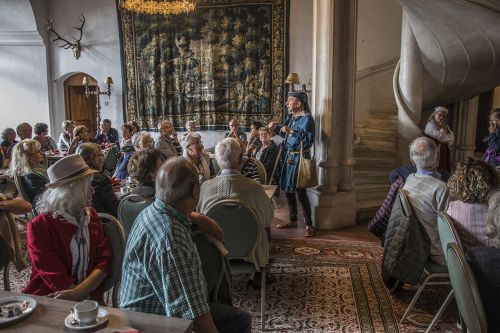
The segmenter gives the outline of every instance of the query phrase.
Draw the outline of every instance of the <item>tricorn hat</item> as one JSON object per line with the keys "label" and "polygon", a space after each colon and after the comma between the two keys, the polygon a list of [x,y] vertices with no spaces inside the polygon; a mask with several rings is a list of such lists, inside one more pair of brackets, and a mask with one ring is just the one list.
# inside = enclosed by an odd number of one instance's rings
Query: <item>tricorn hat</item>
{"label": "tricorn hat", "polygon": [[64,157],[48,168],[47,172],[50,182],[46,184],[46,187],[52,188],[66,184],[83,177],[98,172],[97,170],[90,169],[81,156],[77,154],[75,154]]}

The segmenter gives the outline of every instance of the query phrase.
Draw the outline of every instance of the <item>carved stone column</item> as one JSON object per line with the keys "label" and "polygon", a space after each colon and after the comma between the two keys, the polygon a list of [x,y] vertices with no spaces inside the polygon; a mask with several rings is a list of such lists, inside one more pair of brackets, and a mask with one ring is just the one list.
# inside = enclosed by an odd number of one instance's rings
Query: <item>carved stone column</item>
{"label": "carved stone column", "polygon": [[316,123],[316,155],[319,160],[319,186],[309,191],[315,224],[320,229],[335,229],[355,225],[356,208],[355,195],[352,184],[353,152],[354,102],[355,72],[356,1],[346,0],[315,0],[314,7],[313,76],[314,80],[313,99],[313,112]]}
{"label": "carved stone column", "polygon": [[479,100],[479,95],[472,98],[463,100],[457,103],[453,111],[453,125],[452,129],[455,135],[455,146],[453,160],[455,162],[463,161],[470,157],[474,157],[476,131]]}

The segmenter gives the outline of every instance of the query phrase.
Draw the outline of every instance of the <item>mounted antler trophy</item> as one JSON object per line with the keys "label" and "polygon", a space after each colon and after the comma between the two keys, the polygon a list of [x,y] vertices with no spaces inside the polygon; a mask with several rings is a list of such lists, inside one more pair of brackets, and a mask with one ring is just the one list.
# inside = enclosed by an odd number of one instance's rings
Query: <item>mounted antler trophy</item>
{"label": "mounted antler trophy", "polygon": [[80,27],[72,27],[80,32],[80,37],[71,42],[61,37],[54,29],[52,23],[53,23],[53,19],[49,17],[46,21],[46,26],[48,31],[52,32],[56,37],[52,41],[54,42],[58,40],[64,41],[66,44],[59,46],[65,49],[73,49],[74,58],[79,59],[81,51],[81,47],[80,42],[82,38],[83,32],[82,30],[85,23],[85,18],[83,15],[79,18],[81,22]]}

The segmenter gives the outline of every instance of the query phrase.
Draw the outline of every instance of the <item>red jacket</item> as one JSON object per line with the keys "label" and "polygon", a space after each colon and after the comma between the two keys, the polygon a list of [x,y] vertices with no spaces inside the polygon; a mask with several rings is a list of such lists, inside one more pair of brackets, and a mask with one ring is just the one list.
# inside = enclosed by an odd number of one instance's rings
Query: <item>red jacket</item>
{"label": "red jacket", "polygon": [[[28,248],[32,263],[32,272],[28,286],[24,289],[23,293],[45,296],[53,292],[67,289],[72,284],[77,284],[71,272],[72,264],[72,258],[70,250],[70,242],[77,228],[60,216],[54,217],[52,213],[45,213],[38,216],[29,223],[27,235]],[[93,207],[90,211],[91,215],[89,224],[90,250],[89,263],[87,275],[95,269],[99,269],[109,274],[111,273],[112,247],[103,230],[100,219]],[[104,291],[102,285],[90,293],[90,298],[102,303]]]}

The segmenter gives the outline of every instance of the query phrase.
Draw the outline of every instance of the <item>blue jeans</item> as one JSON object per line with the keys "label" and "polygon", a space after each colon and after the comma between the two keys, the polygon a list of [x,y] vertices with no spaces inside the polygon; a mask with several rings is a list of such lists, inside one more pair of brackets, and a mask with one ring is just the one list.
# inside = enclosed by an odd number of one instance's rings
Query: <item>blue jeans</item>
{"label": "blue jeans", "polygon": [[229,305],[216,303],[210,303],[210,310],[212,318],[219,333],[251,333],[252,318],[250,314],[238,308]]}

